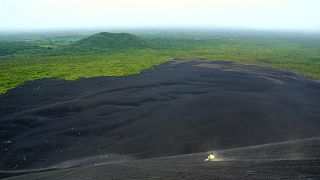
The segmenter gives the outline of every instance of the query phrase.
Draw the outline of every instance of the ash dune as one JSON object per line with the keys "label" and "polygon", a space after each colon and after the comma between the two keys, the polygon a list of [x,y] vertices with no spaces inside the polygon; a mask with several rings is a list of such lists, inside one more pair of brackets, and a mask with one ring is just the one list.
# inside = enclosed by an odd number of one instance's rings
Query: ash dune
{"label": "ash dune", "polygon": [[48,79],[32,81],[1,95],[0,138],[1,145],[0,170],[24,170],[48,167],[63,161],[95,156],[108,153],[129,156],[136,159],[162,157],[222,149],[243,147],[253,145],[320,136],[320,84],[290,72],[271,68],[237,64],[230,62],[217,61],[213,62],[193,59],[179,62],[170,62],[145,71],[140,74],[126,77],[101,77],[71,81]]}

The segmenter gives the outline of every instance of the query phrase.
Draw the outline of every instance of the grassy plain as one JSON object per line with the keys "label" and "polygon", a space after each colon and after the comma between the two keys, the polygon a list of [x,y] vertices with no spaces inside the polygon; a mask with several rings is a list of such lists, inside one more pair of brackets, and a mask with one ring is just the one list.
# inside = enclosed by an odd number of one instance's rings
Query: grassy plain
{"label": "grassy plain", "polygon": [[188,33],[178,32],[139,32],[138,35],[149,44],[146,48],[124,50],[112,52],[94,49],[90,50],[70,51],[67,48],[73,45],[83,38],[88,37],[91,33],[83,34],[66,34],[21,36],[0,36],[0,93],[3,93],[28,81],[43,78],[59,78],[67,80],[73,80],[82,77],[107,76],[121,76],[135,74],[159,64],[178,58],[191,58],[198,57],[207,58],[211,60],[231,60],[238,63],[251,64],[255,64],[287,69],[295,72],[300,73],[315,79],[320,79],[320,35],[316,35],[285,33],[241,32],[194,32]]}

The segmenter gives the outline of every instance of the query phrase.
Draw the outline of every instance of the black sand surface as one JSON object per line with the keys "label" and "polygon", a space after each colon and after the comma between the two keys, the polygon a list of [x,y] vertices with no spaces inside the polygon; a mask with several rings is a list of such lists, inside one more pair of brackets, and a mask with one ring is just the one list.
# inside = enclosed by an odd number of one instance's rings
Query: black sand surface
{"label": "black sand surface", "polygon": [[320,179],[320,137],[316,138],[305,139],[294,141],[275,143],[249,147],[230,149],[215,152],[217,160],[209,162],[203,162],[209,153],[200,153],[151,159],[130,161],[111,164],[98,164],[75,168],[44,172],[8,178],[12,180],[33,179],[41,179],[50,180],[63,179],[67,180],[90,179],[98,180],[111,179],[204,179],[295,179]]}
{"label": "black sand surface", "polygon": [[170,62],[145,71],[141,74],[125,77],[101,77],[71,81],[51,79],[33,81],[12,90],[5,94],[0,96],[0,170],[8,170],[35,169],[49,167],[64,161],[108,154],[120,155],[129,158],[149,158],[210,151],[214,150],[247,146],[303,138],[320,136],[320,84],[290,72],[276,69],[245,65],[240,65],[229,62],[186,61],[186,62]]}

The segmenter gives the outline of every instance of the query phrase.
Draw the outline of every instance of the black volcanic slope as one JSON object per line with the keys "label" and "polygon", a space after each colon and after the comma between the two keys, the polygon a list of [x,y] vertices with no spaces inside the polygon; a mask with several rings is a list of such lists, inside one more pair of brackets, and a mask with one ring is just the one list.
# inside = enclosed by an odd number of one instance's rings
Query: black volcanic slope
{"label": "black volcanic slope", "polygon": [[253,145],[309,137],[320,136],[320,88],[319,83],[311,81],[290,72],[275,69],[244,65],[240,65],[229,62],[184,61],[167,63],[137,75],[125,77],[101,77],[71,81],[67,81],[51,79],[33,81],[12,90],[0,96],[0,108],[1,113],[0,122],[0,170],[14,170],[45,167],[62,161],[109,153],[130,156],[134,158],[146,158],[191,153]]}
{"label": "black volcanic slope", "polygon": [[90,179],[100,180],[109,179],[188,179],[192,180],[197,179],[292,179],[320,179],[320,137],[304,139],[293,141],[275,143],[256,146],[251,146],[242,148],[230,149],[215,152],[217,159],[211,162],[203,162],[208,155],[207,153],[201,153],[184,155],[142,160],[135,160],[113,163],[89,164],[82,167],[73,168],[37,173],[13,177],[8,179],[13,180],[36,179],[52,180],[61,179],[67,180]]}

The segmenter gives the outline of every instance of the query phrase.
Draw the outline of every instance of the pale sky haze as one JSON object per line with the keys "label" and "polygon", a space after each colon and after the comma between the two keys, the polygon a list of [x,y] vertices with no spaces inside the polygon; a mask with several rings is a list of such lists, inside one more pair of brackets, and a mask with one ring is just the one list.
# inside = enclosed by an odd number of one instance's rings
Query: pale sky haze
{"label": "pale sky haze", "polygon": [[320,32],[320,0],[0,0],[0,30],[27,30],[77,28],[147,28],[168,27],[217,28],[243,28],[266,29],[277,29],[311,31]]}

